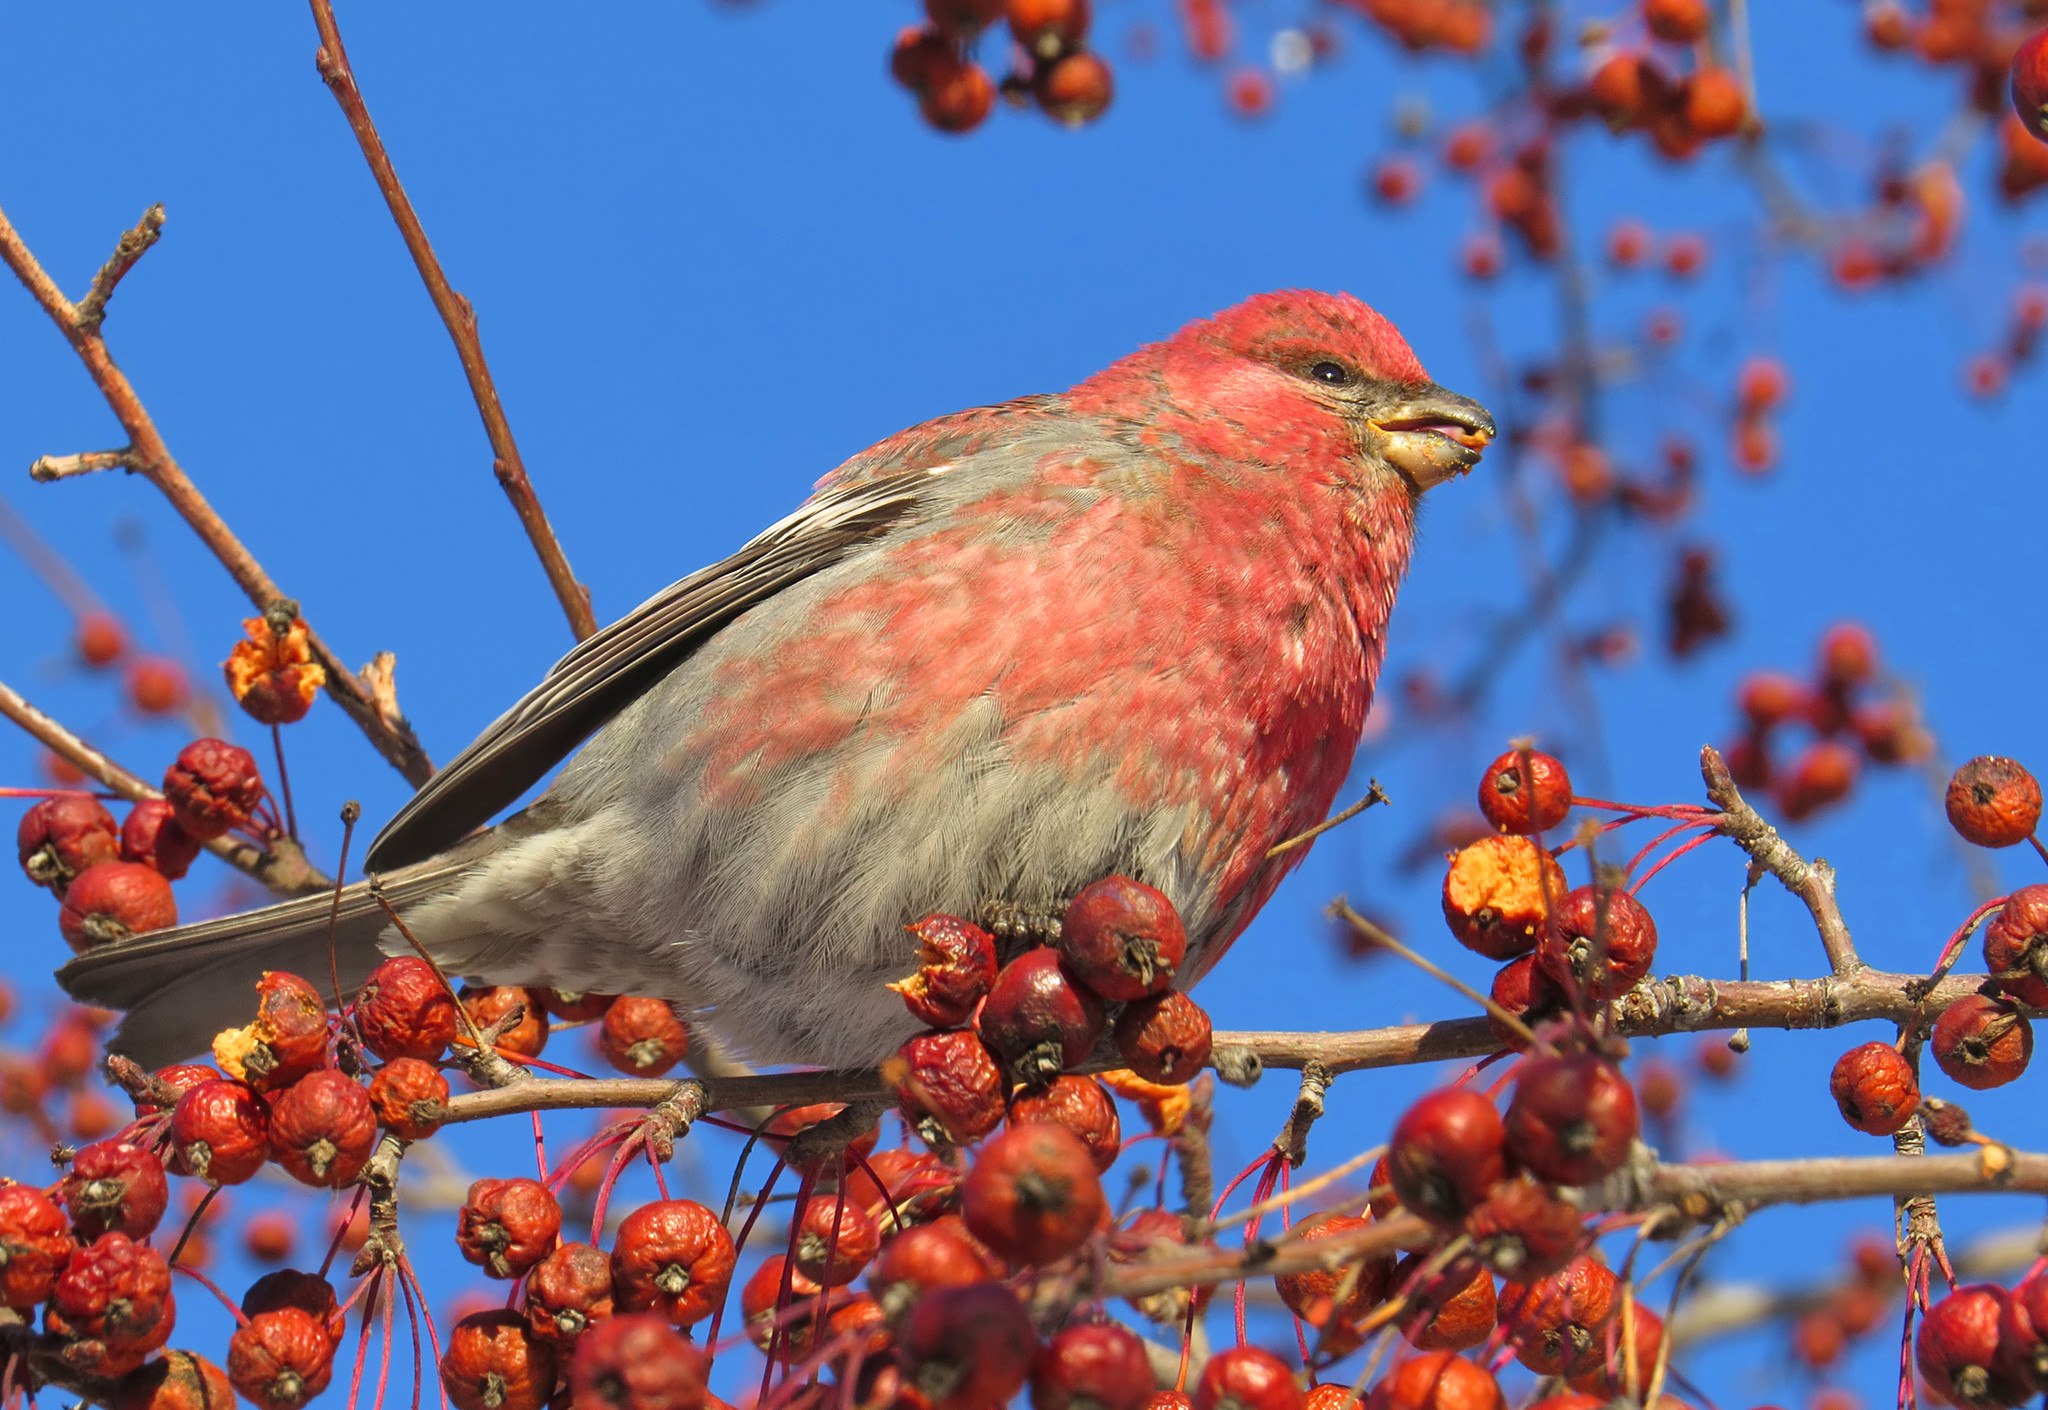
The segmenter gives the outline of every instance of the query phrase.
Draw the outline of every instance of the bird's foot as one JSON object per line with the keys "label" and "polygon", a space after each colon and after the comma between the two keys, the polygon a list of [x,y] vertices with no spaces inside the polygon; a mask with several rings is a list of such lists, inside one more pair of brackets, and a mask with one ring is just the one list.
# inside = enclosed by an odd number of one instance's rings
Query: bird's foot
{"label": "bird's foot", "polygon": [[1033,946],[1057,944],[1061,936],[1063,908],[1037,908],[1010,901],[989,900],[980,907],[980,922],[997,940],[1000,955],[1006,960],[1019,951]]}

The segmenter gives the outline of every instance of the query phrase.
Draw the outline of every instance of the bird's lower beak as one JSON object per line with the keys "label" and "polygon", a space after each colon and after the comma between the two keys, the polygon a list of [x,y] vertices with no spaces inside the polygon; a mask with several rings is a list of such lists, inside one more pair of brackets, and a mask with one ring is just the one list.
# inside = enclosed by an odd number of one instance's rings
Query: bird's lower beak
{"label": "bird's lower beak", "polygon": [[1495,434],[1495,424],[1490,414],[1476,402],[1431,385],[1397,405],[1372,416],[1367,423],[1379,434],[1379,454],[1421,492],[1471,470]]}

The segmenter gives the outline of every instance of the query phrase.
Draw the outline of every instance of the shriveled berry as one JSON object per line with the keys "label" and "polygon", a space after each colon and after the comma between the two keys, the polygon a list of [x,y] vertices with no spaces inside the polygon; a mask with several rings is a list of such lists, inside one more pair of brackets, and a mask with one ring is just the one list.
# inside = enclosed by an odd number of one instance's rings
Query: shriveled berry
{"label": "shriveled berry", "polygon": [[1178,912],[1161,891],[1126,877],[1112,876],[1085,886],[1068,906],[1063,916],[1059,946],[1070,974],[1100,998],[1113,1002],[1133,1001],[1162,993],[1170,987],[1186,952],[1186,933]]}
{"label": "shriveled berry", "polygon": [[109,1410],[230,1410],[234,1403],[233,1390],[224,1371],[206,1358],[182,1350],[167,1350],[163,1356],[125,1374],[114,1386]]}
{"label": "shriveled berry", "polygon": [[124,941],[136,935],[173,927],[178,923],[176,905],[169,880],[150,867],[136,862],[114,860],[97,862],[73,878],[66,887],[58,922],[61,932],[74,951],[83,952],[96,946]]}
{"label": "shriveled berry", "polygon": [[456,1004],[444,979],[430,962],[416,955],[390,957],[372,970],[357,997],[354,1009],[355,1026],[365,1046],[379,1058],[388,1061],[402,1057],[428,1061],[438,1059],[456,1035],[460,1022]]}
{"label": "shriveled berry", "polygon": [[172,1113],[170,1169],[175,1173],[194,1176],[214,1186],[239,1184],[255,1176],[269,1157],[268,1108],[263,1098],[245,1083],[224,1078],[200,1082],[182,1095]]}
{"label": "shriveled berry", "polygon": [[2048,1386],[2048,1276],[2037,1273],[2023,1279],[2007,1294],[2001,1314],[1999,1335],[2000,1357],[2037,1393]]}
{"label": "shriveled berry", "polygon": [[148,1238],[161,1220],[168,1203],[168,1185],[163,1164],[154,1151],[119,1140],[102,1140],[79,1148],[57,1190],[57,1197],[70,1214],[71,1221],[81,1236],[89,1240],[115,1230],[137,1240]]}
{"label": "shriveled berry", "polygon": [[552,1250],[531,1269],[525,1281],[523,1311],[534,1333],[562,1350],[572,1346],[592,1326],[613,1314],[614,1298],[610,1255],[590,1244],[569,1241]]}
{"label": "shriveled berry", "polygon": [[16,1311],[30,1311],[49,1296],[58,1276],[77,1246],[63,1212],[49,1197],[33,1187],[16,1184],[0,1185],[0,1304]]}
{"label": "shriveled berry", "polygon": [[1400,1324],[1403,1338],[1419,1350],[1461,1351],[1479,1345],[1491,1335],[1496,1323],[1496,1290],[1492,1275],[1483,1267],[1463,1258],[1431,1276],[1421,1275],[1434,1254],[1420,1250],[1404,1256],[1394,1270],[1394,1285],[1405,1291],[1411,1308]]}
{"label": "shriveled berry", "polygon": [[1553,857],[1527,836],[1510,835],[1483,838],[1450,856],[1443,889],[1443,912],[1454,936],[1469,949],[1493,959],[1506,961],[1533,948],[1553,908],[1562,900],[1568,890],[1563,873]]}
{"label": "shriveled berry", "polygon": [[325,1329],[315,1318],[297,1307],[287,1307],[254,1315],[238,1328],[230,1340],[226,1368],[232,1386],[260,1410],[298,1410],[325,1389],[331,1378],[335,1348]]}
{"label": "shriveled berry", "polygon": [[598,1035],[598,1048],[607,1062],[618,1071],[634,1076],[652,1077],[666,1073],[684,1058],[688,1049],[689,1033],[668,1000],[636,996],[616,998],[606,1009]]}
{"label": "shriveled berry", "polygon": [[1578,1208],[1534,1180],[1512,1176],[1497,1183],[1467,1219],[1465,1226],[1478,1260],[1500,1276],[1527,1281],[1565,1268],[1586,1237]]}
{"label": "shriveled berry", "polygon": [[1482,1202],[1495,1183],[1506,1174],[1506,1130],[1492,1102],[1470,1089],[1450,1086],[1426,1094],[1402,1113],[1391,1134],[1387,1163],[1393,1191],[1406,1209],[1441,1227],[1456,1228]]}
{"label": "shriveled berry", "polygon": [[1558,1272],[1529,1283],[1509,1282],[1501,1288],[1498,1298],[1499,1316],[1519,1363],[1539,1375],[1572,1377],[1597,1367],[1605,1356],[1603,1337],[1615,1309],[1619,1288],[1618,1278],[1604,1265],[1587,1255],[1579,1255]]}
{"label": "shriveled berry", "polygon": [[921,1138],[933,1146],[967,1144],[994,1130],[1004,1116],[1004,1081],[995,1060],[977,1034],[966,1030],[917,1034],[903,1044],[888,1072],[901,1112]]}
{"label": "shriveled berry", "polygon": [[183,878],[201,850],[201,843],[189,835],[177,822],[168,802],[160,798],[149,798],[136,802],[121,825],[119,844],[120,856],[124,860],[147,865],[171,882]]}
{"label": "shriveled berry", "polygon": [[62,895],[71,880],[97,863],[116,860],[120,850],[113,817],[98,800],[85,793],[60,793],[39,800],[24,813],[17,828],[18,859],[29,879]]}
{"label": "shriveled berry", "polygon": [[2007,1300],[2006,1290],[1994,1284],[1980,1283],[1961,1287],[1928,1308],[1915,1338],[1915,1360],[1927,1388],[1954,1404],[1976,1410],[2016,1405],[2026,1397],[2028,1390],[2015,1359],[2002,1352],[2001,1332]]}
{"label": "shriveled berry", "polygon": [[[1183,1216],[1163,1208],[1141,1209],[1129,1217],[1122,1229],[1112,1233],[1108,1250],[1111,1261],[1121,1264],[1139,1264],[1182,1258],[1192,1250],[1215,1249],[1213,1241],[1191,1239]],[[1198,1283],[1190,1287],[1178,1286],[1129,1298],[1131,1305],[1149,1319],[1166,1326],[1183,1325],[1190,1310],[1198,1311],[1210,1302],[1216,1286],[1212,1283]]]}
{"label": "shriveled berry", "polygon": [[50,1308],[72,1336],[103,1343],[115,1353],[146,1353],[164,1345],[173,1330],[176,1314],[169,1267],[162,1253],[119,1232],[109,1232],[78,1250],[58,1277],[50,1293]]}
{"label": "shriveled berry", "polygon": [[375,1073],[369,1088],[369,1100],[377,1121],[393,1134],[406,1141],[421,1139],[433,1133],[441,1122],[451,1090],[446,1077],[430,1063],[411,1057],[393,1058]]}
{"label": "shriveled berry", "polygon": [[1536,950],[1537,962],[1554,985],[1567,994],[1577,994],[1599,1003],[1624,993],[1649,973],[1656,956],[1657,930],[1649,911],[1629,891],[1597,885],[1577,888],[1561,898]]}
{"label": "shriveled berry", "polygon": [[906,979],[887,986],[902,997],[913,1018],[936,1029],[965,1025],[995,983],[998,970],[996,943],[987,930],[955,915],[933,914],[905,928],[914,937],[919,968]]}
{"label": "shriveled berry", "polygon": [[604,1320],[579,1340],[566,1370],[571,1404],[577,1410],[698,1410],[712,1403],[705,1386],[705,1353],[658,1317],[650,1314],[628,1314]]}
{"label": "shriveled berry", "polygon": [[256,1280],[245,1292],[241,1301],[243,1316],[252,1318],[261,1314],[286,1308],[293,1308],[307,1313],[324,1332],[329,1342],[338,1347],[346,1329],[346,1321],[333,1286],[326,1278],[318,1274],[288,1268],[273,1271]]}
{"label": "shriveled berry", "polygon": [[2026,1070],[2033,1047],[2031,1024],[2010,1002],[1971,993],[1949,1005],[1936,1022],[1929,1047],[1942,1071],[1960,1085],[1977,1091],[2009,1084]]}
{"label": "shriveled berry", "polygon": [[561,1230],[561,1211],[555,1196],[535,1179],[517,1177],[504,1179],[486,1178],[473,1182],[458,1216],[456,1241],[465,1259],[495,1278],[508,1279],[521,1276],[553,1249]]}
{"label": "shriveled berry", "polygon": [[1156,1385],[1143,1341],[1129,1329],[1113,1322],[1068,1326],[1040,1347],[1031,1372],[1030,1397],[1033,1410],[1143,1410]]}
{"label": "shriveled berry", "polygon": [[1873,1135],[1892,1135],[1902,1128],[1918,1108],[1920,1100],[1919,1086],[1909,1063],[1889,1044],[1873,1041],[1847,1051],[1834,1066],[1829,1087],[1845,1120],[1855,1129]]}
{"label": "shriveled berry", "polygon": [[1602,1333],[1599,1357],[1590,1368],[1570,1378],[1568,1384],[1575,1390],[1608,1398],[1624,1397],[1639,1401],[1652,1378],[1664,1339],[1663,1321],[1640,1302],[1618,1309]]}
{"label": "shriveled berry", "polygon": [[265,616],[243,619],[245,640],[236,644],[223,665],[225,680],[234,699],[250,717],[260,723],[274,726],[297,722],[306,715],[327,677],[324,668],[313,658],[307,626],[294,616],[281,629]]}
{"label": "shriveled berry", "polygon": [[[1360,1335],[1350,1329],[1380,1304],[1389,1293],[1396,1259],[1391,1253],[1378,1253],[1351,1260],[1332,1268],[1317,1268],[1277,1275],[1273,1281],[1280,1300],[1315,1331],[1333,1352],[1357,1345]],[[1312,1225],[1299,1236],[1304,1243],[1354,1235],[1370,1226],[1370,1220],[1339,1214]]]}
{"label": "shriveled berry", "polygon": [[904,1319],[898,1334],[898,1356],[917,1394],[935,1410],[979,1410],[1007,1403],[1024,1385],[1033,1363],[1036,1339],[1024,1307],[1007,1287],[993,1281],[964,1286],[935,1288],[918,1299]]}
{"label": "shriveled berry", "polygon": [[321,994],[308,980],[287,971],[265,972],[256,984],[257,1016],[250,1025],[218,1034],[213,1042],[213,1055],[227,1075],[244,1079],[259,1092],[274,1093],[327,1065],[329,1030],[326,1009]]}
{"label": "shriveled berry", "polygon": [[1106,1021],[1101,999],[1081,984],[1054,948],[1039,948],[1023,953],[1002,968],[978,1018],[979,1033],[1013,1079],[1034,1087],[1046,1085],[1063,1070],[1087,1060],[1104,1032]]}
{"label": "shriveled berry", "polygon": [[2018,1002],[2034,1008],[2048,1007],[2048,885],[2036,884],[2013,890],[2002,909],[1988,922],[1983,935],[1986,966],[1998,988]]}
{"label": "shriveled berry", "polygon": [[[222,1075],[216,1070],[204,1064],[180,1063],[160,1068],[153,1075],[154,1081],[171,1094],[170,1100],[174,1106],[177,1096],[202,1082],[217,1079]],[[136,1116],[141,1117],[159,1114],[164,1110],[163,1106],[138,1098],[135,1102]]]}
{"label": "shriveled berry", "polygon": [[1237,1345],[1212,1355],[1203,1367],[1192,1396],[1193,1410],[1301,1410],[1305,1395],[1287,1364],[1271,1353],[1255,1346]]}
{"label": "shriveled berry", "polygon": [[1011,1105],[1007,1122],[1013,1126],[1043,1121],[1058,1124],[1073,1132],[1087,1146],[1098,1172],[1106,1173],[1121,1153],[1121,1128],[1116,1106],[1107,1089],[1093,1077],[1068,1074],[1061,1076],[1042,1092],[1021,1094]]}
{"label": "shriveled berry", "polygon": [[554,1392],[557,1368],[554,1347],[537,1337],[515,1310],[496,1309],[465,1316],[451,1331],[440,1364],[441,1383],[456,1410],[543,1410]]}
{"label": "shriveled berry", "polygon": [[353,1183],[369,1158],[375,1142],[376,1118],[369,1097],[360,1083],[330,1067],[310,1073],[272,1098],[269,1129],[272,1156],[291,1177],[313,1187],[340,1188]]}
{"label": "shriveled berry", "polygon": [[804,1203],[796,1219],[794,1258],[798,1271],[823,1287],[839,1287],[853,1281],[874,1257],[880,1245],[880,1229],[864,1209],[837,1192],[815,1194]]}
{"label": "shriveled berry", "polygon": [[165,775],[162,792],[181,828],[190,836],[204,843],[236,829],[249,826],[266,793],[255,759],[248,750],[219,739],[203,738],[186,745]]}
{"label": "shriveled berry", "polygon": [[678,1327],[687,1327],[711,1315],[723,1301],[734,1270],[736,1256],[733,1240],[714,1212],[691,1200],[659,1200],[644,1205],[628,1214],[618,1230],[613,1251],[613,1269],[617,1303],[622,1311],[657,1310]]}
{"label": "shriveled berry", "polygon": [[2040,784],[2024,766],[2012,759],[1995,756],[1978,756],[1961,765],[1951,778],[1945,797],[1947,815],[1955,832],[1976,845],[1995,848],[2016,845],[2032,835],[2039,823],[2043,806]]}
{"label": "shriveled berry", "polygon": [[1118,1019],[1113,1033],[1116,1048],[1130,1069],[1143,1079],[1162,1085],[1191,1082],[1208,1063],[1212,1052],[1212,1026],[1207,1012],[1181,991],[1170,991],[1164,994],[1128,1004]]}
{"label": "shriveled berry", "polygon": [[1507,1152],[1517,1163],[1542,1179],[1573,1186],[1595,1183],[1623,1165],[1639,1129],[1639,1114],[1632,1086],[1614,1063],[1593,1053],[1530,1056],[1522,1062],[1505,1119]]}
{"label": "shriveled berry", "polygon": [[1039,1123],[1012,1127],[990,1140],[976,1156],[962,1185],[962,1215],[969,1231],[999,1256],[1014,1264],[1043,1266],[1075,1252],[1106,1221],[1107,1205],[1093,1159],[1079,1138],[1062,1126]]}
{"label": "shriveled berry", "polygon": [[519,1016],[511,1026],[498,1033],[493,1044],[496,1049],[515,1058],[536,1056],[545,1048],[549,1034],[545,1005],[539,991],[515,986],[464,986],[458,992],[459,999],[479,1032],[488,1033],[517,1009]]}
{"label": "shriveled berry", "polygon": [[771,1360],[786,1363],[807,1356],[815,1346],[820,1287],[794,1270],[785,1255],[776,1254],[764,1260],[741,1288],[740,1308],[749,1340]]}
{"label": "shriveled berry", "polygon": [[1574,791],[1564,766],[1555,756],[1529,748],[1516,748],[1503,753],[1489,765],[1479,788],[1479,807],[1489,822],[1502,833],[1533,834],[1558,826],[1569,812]]}

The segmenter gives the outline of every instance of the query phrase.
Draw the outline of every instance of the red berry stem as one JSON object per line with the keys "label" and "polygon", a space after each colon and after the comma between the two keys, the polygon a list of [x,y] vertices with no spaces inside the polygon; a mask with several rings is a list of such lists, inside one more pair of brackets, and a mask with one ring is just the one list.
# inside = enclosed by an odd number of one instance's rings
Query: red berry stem
{"label": "red berry stem", "polygon": [[1938,983],[1949,971],[1959,958],[1969,939],[1991,914],[2003,908],[2010,898],[2008,894],[1981,903],[1945,943],[1927,980],[1928,984]]}
{"label": "red berry stem", "polygon": [[1633,876],[1636,870],[1655,850],[1666,842],[1691,829],[1711,825],[1703,820],[1675,824],[1659,834],[1630,858],[1623,868],[1624,875]]}
{"label": "red berry stem", "polygon": [[1629,894],[1638,895],[1646,884],[1661,871],[1690,852],[1710,842],[1719,836],[1718,832],[1708,831],[1674,849],[1628,888]]}
{"label": "red berry stem", "polygon": [[180,1274],[196,1282],[208,1291],[226,1307],[238,1326],[246,1325],[248,1319],[235,1301],[207,1276],[196,1268],[178,1263],[174,1255],[168,1262],[170,1271],[175,1274]]}
{"label": "red berry stem", "polygon": [[298,833],[295,811],[280,726],[274,723],[270,726],[280,794],[283,804],[285,833],[292,841],[298,841]]}

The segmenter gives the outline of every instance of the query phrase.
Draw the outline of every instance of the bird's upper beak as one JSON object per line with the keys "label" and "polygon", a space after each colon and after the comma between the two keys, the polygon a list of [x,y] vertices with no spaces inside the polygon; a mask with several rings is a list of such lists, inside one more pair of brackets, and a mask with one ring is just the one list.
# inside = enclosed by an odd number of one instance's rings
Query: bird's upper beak
{"label": "bird's upper beak", "polygon": [[1432,384],[1412,391],[1394,406],[1376,410],[1366,422],[1378,434],[1376,447],[1381,457],[1410,481],[1418,493],[1446,480],[1471,470],[1496,432],[1492,416],[1477,403]]}

